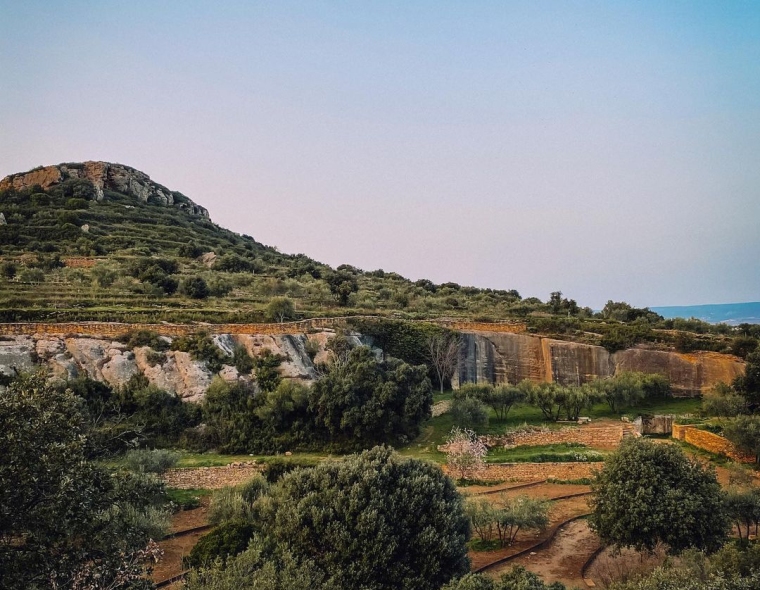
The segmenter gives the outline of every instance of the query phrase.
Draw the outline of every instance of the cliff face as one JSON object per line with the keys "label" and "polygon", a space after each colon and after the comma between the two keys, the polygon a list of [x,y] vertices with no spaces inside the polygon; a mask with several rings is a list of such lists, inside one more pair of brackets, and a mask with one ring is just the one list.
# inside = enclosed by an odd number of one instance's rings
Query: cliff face
{"label": "cliff face", "polygon": [[719,381],[729,383],[744,370],[744,363],[736,357],[708,352],[684,354],[634,348],[610,354],[605,348],[528,335],[485,332],[464,332],[462,336],[458,371],[454,378],[455,387],[468,382],[517,383],[526,378],[536,382],[552,382],[579,385],[597,378],[609,377],[624,371],[639,371],[647,373],[660,373],[668,377],[675,394],[685,396],[698,395],[707,391]]}
{"label": "cliff face", "polygon": [[[201,401],[214,376],[203,361],[195,361],[187,352],[175,351],[158,352],[146,346],[131,348],[106,336],[78,336],[38,333],[6,337],[0,340],[0,373],[8,375],[41,367],[48,369],[54,378],[63,381],[83,376],[117,387],[123,386],[135,375],[142,374],[156,387],[176,395],[186,401]],[[226,354],[231,354],[236,346],[242,345],[253,358],[266,350],[285,358],[278,370],[283,378],[310,382],[319,377],[314,362],[326,362],[330,357],[325,345],[335,332],[329,329],[308,334],[216,334],[213,338],[215,344]],[[228,381],[252,380],[251,375],[239,375],[234,366],[225,365],[217,375]],[[313,361],[306,351],[306,343],[310,340],[315,344],[317,352]],[[356,346],[365,343],[357,333],[350,336]],[[382,352],[375,348],[378,359]],[[172,339],[165,336],[167,343]]]}
{"label": "cliff face", "polygon": [[[744,364],[736,357],[706,352],[683,354],[634,348],[610,354],[603,348],[529,335],[500,332],[463,331],[458,370],[453,380],[455,388],[466,382],[517,383],[526,378],[536,382],[554,382],[577,385],[625,371],[660,373],[668,377],[676,395],[689,396],[704,393],[720,381],[728,383],[743,372]],[[188,353],[173,351],[158,353],[147,347],[137,347],[132,350],[107,335],[78,335],[59,331],[55,334],[41,332],[4,336],[0,341],[0,372],[7,375],[41,366],[48,368],[54,377],[63,380],[85,375],[116,387],[124,385],[133,375],[142,374],[155,386],[175,394],[187,401],[200,401],[214,376],[202,361],[194,361]],[[318,377],[315,362],[325,362],[330,358],[325,346],[335,330],[324,328],[306,332],[215,333],[214,342],[225,353],[230,354],[236,345],[242,345],[252,357],[268,350],[285,358],[279,369],[282,377],[310,382]],[[233,366],[225,366],[218,376],[231,381],[252,378],[239,375]],[[316,345],[316,357],[312,360],[305,350],[309,340]],[[358,334],[353,334],[354,345],[367,344],[367,340]],[[93,327],[82,323],[80,329],[92,333]]]}
{"label": "cliff face", "polygon": [[131,196],[140,201],[165,206],[174,206],[199,216],[208,217],[208,211],[187,198],[156,183],[146,174],[127,166],[112,163],[96,161],[89,161],[79,164],[63,164],[38,168],[29,172],[10,175],[0,181],[0,190],[12,189],[21,190],[37,185],[46,189],[70,179],[82,179],[89,180],[95,188],[97,201],[104,199],[104,190],[111,190]]}

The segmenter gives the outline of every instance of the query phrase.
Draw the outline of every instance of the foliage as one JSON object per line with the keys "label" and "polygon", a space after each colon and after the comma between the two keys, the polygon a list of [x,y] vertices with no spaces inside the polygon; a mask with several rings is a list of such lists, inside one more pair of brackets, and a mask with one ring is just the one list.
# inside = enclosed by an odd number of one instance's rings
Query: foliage
{"label": "foliage", "polygon": [[175,466],[178,460],[178,453],[165,449],[155,449],[151,450],[143,449],[135,449],[127,452],[124,457],[123,462],[124,466],[128,469],[140,473],[147,473],[162,474],[168,469]]}
{"label": "foliage", "polygon": [[0,588],[25,588],[74,587],[98,574],[101,583],[111,583],[113,588],[124,588],[135,578],[119,577],[142,567],[140,551],[148,543],[150,534],[161,534],[161,526],[165,519],[156,506],[163,500],[163,484],[140,474],[120,473],[113,477],[87,460],[87,427],[78,398],[71,391],[60,392],[46,383],[45,374],[17,378],[0,396],[0,512]]}
{"label": "foliage", "polygon": [[211,293],[209,287],[205,280],[202,277],[196,276],[184,278],[179,286],[179,292],[193,299],[206,299]]}
{"label": "foliage", "polygon": [[484,459],[487,453],[487,448],[473,431],[454,427],[447,440],[446,445],[447,466],[452,475],[457,479],[475,479],[486,467]]}
{"label": "foliage", "polygon": [[432,387],[425,368],[420,366],[414,367],[396,359],[389,359],[384,362],[377,360],[370,349],[362,346],[350,351],[346,364],[333,364],[325,375],[313,385],[309,393],[309,409],[313,414],[317,427],[324,432],[331,442],[348,445],[369,444],[382,442],[405,441],[417,436],[422,421],[430,417],[432,401]]}
{"label": "foliage", "polygon": [[540,409],[546,420],[557,421],[564,414],[567,420],[575,421],[579,418],[581,411],[589,408],[599,400],[599,394],[593,386],[586,385],[582,386],[565,386],[555,383],[541,383],[535,384],[525,380],[517,386],[524,393],[528,403]]}
{"label": "foliage", "polygon": [[760,350],[757,350],[747,355],[746,359],[745,374],[735,379],[733,385],[736,392],[745,397],[747,404],[749,410],[753,412],[760,409]]}
{"label": "foliage", "polygon": [[237,555],[246,549],[254,533],[254,526],[246,521],[233,521],[224,522],[216,527],[212,531],[200,538],[185,561],[186,566],[196,568],[206,565],[211,564],[218,559],[224,563],[228,557]]}
{"label": "foliage", "polygon": [[215,491],[212,496],[209,511],[209,522],[214,525],[218,525],[228,522],[246,522],[255,519],[256,511],[253,504],[268,492],[269,484],[262,476],[257,475],[246,482],[234,487],[228,487]]}
{"label": "foliage", "polygon": [[255,539],[246,551],[224,563],[220,561],[207,568],[193,571],[189,575],[186,583],[188,590],[275,590],[307,588],[311,590],[343,590],[340,586],[328,580],[326,574],[316,566],[314,560],[304,559],[296,559],[291,552],[283,548],[275,553],[265,548]]}
{"label": "foliage", "polygon": [[450,412],[456,425],[463,428],[482,428],[487,426],[489,421],[488,409],[486,405],[478,399],[474,397],[464,397],[458,396],[453,399]]}
{"label": "foliage", "polygon": [[[735,525],[740,539],[749,540],[750,530],[753,525],[756,534],[760,523],[760,489],[739,489],[733,488],[728,491],[725,498],[727,514]],[[744,535],[741,528],[744,527]]]}
{"label": "foliage", "polygon": [[240,375],[249,375],[256,365],[248,353],[245,347],[240,345],[234,346],[231,362],[233,364]]}
{"label": "foliage", "polygon": [[289,320],[295,319],[295,307],[293,301],[287,297],[273,297],[267,305],[265,312],[265,316],[268,321],[282,323]]}
{"label": "foliage", "polygon": [[690,546],[712,551],[720,547],[726,536],[727,523],[721,490],[713,470],[705,470],[699,463],[686,457],[680,449],[672,445],[660,445],[647,441],[628,439],[610,456],[592,484],[593,497],[592,502],[593,512],[589,519],[590,525],[605,542],[618,546],[652,550],[658,542],[666,543],[671,551],[677,554]]}
{"label": "foliage", "polygon": [[728,417],[734,417],[747,411],[747,401],[745,397],[735,392],[733,388],[720,381],[713,389],[710,395],[704,397],[702,403],[702,409],[703,413],[709,416]]}
{"label": "foliage", "polygon": [[755,457],[756,463],[760,463],[760,416],[740,416],[728,421],[724,426],[724,435],[741,450]]}
{"label": "foliage", "polygon": [[465,544],[469,535],[469,524],[460,497],[451,481],[435,466],[413,459],[403,459],[388,448],[379,447],[337,462],[325,462],[311,469],[294,471],[282,478],[263,507],[263,521],[269,523],[262,533],[273,546],[287,546],[298,561],[312,560],[338,588],[358,588],[435,590],[453,577],[466,573],[469,568]]}
{"label": "foliage", "polygon": [[312,467],[317,463],[312,460],[301,460],[289,458],[275,458],[268,461],[264,470],[263,475],[269,483],[275,483],[284,475],[296,469]]}
{"label": "foliage", "polygon": [[119,341],[125,344],[131,349],[138,347],[147,346],[157,351],[164,351],[169,349],[169,344],[168,340],[157,333],[146,329],[139,329],[127,333],[119,338]]}
{"label": "foliage", "polygon": [[513,544],[519,531],[523,529],[533,529],[544,530],[548,524],[548,503],[543,500],[531,498],[525,495],[514,497],[503,495],[498,506],[483,499],[475,499],[467,502],[466,509],[474,530],[483,542],[492,541],[495,537],[502,547]]}
{"label": "foliage", "polygon": [[303,448],[314,444],[313,416],[309,413],[306,389],[302,384],[289,381],[281,382],[274,390],[256,395],[253,388],[244,382],[229,383],[217,377],[211,383],[203,403],[203,413],[208,430],[207,439],[223,452],[230,453],[242,452],[246,453],[255,452],[270,453],[281,452],[290,448]]}
{"label": "foliage", "polygon": [[482,574],[476,574],[470,573],[444,586],[440,590],[565,590],[565,586],[557,581],[547,585],[534,573],[521,566],[514,566],[511,570],[503,575],[497,580]]}
{"label": "foliage", "polygon": [[197,333],[176,338],[171,345],[171,349],[189,353],[194,360],[203,361],[205,362],[209,370],[215,373],[221,370],[223,364],[230,360],[214,342],[207,332],[202,331]]}
{"label": "foliage", "polygon": [[625,408],[638,406],[645,400],[658,397],[668,397],[670,393],[670,387],[667,378],[658,374],[647,374],[639,372],[622,372],[612,377],[591,382],[593,386],[614,413],[619,413]]}
{"label": "foliage", "polygon": [[279,385],[282,379],[279,373],[278,368],[285,358],[280,355],[272,353],[270,349],[264,349],[261,353],[255,356],[252,360],[253,368],[257,383],[262,390],[266,392],[274,391]]}
{"label": "foliage", "polygon": [[516,386],[507,384],[502,384],[488,390],[485,396],[481,398],[483,402],[491,406],[499,420],[506,420],[510,410],[513,406],[523,403],[526,399],[525,391]]}
{"label": "foliage", "polygon": [[347,270],[337,270],[326,275],[325,279],[334,298],[342,307],[348,304],[349,298],[352,294],[358,291],[358,282],[356,276],[351,272]]}

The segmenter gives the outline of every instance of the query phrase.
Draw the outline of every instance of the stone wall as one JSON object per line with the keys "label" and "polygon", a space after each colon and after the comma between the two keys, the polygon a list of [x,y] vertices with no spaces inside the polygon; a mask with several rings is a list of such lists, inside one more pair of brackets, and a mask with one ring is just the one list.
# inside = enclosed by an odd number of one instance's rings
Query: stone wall
{"label": "stone wall", "polygon": [[533,430],[526,430],[504,435],[494,436],[485,436],[480,438],[488,447],[529,445],[529,446],[565,443],[577,443],[592,447],[610,449],[616,448],[622,439],[624,427],[622,423],[602,426],[572,426],[554,430],[546,428],[537,428]]}
{"label": "stone wall", "polygon": [[672,437],[690,444],[696,447],[718,455],[724,455],[736,461],[744,463],[754,463],[754,457],[743,453],[736,448],[730,441],[723,437],[705,430],[700,429],[690,425],[681,425],[673,424],[672,431]]}

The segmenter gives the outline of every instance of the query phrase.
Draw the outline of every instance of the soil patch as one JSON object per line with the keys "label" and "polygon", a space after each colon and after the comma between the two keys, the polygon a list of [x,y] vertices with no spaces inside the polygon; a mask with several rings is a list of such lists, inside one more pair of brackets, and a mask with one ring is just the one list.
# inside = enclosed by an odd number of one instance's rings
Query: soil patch
{"label": "soil patch", "polygon": [[238,485],[250,479],[262,470],[263,466],[252,463],[233,463],[225,466],[192,468],[176,468],[168,470],[164,475],[163,479],[167,486],[179,489],[219,489],[225,487]]}

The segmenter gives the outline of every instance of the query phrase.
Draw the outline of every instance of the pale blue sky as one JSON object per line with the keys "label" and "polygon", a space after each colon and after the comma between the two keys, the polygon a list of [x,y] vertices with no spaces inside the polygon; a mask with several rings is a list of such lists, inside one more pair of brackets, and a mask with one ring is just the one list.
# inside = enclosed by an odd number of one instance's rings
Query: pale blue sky
{"label": "pale blue sky", "polygon": [[208,208],[215,222],[291,253],[302,252],[327,263],[393,270],[409,277],[518,290],[525,296],[547,297],[554,289],[596,308],[611,298],[643,306],[760,301],[760,2],[541,2],[252,2],[128,1],[0,2],[0,175],[51,163],[97,159],[130,164]]}

